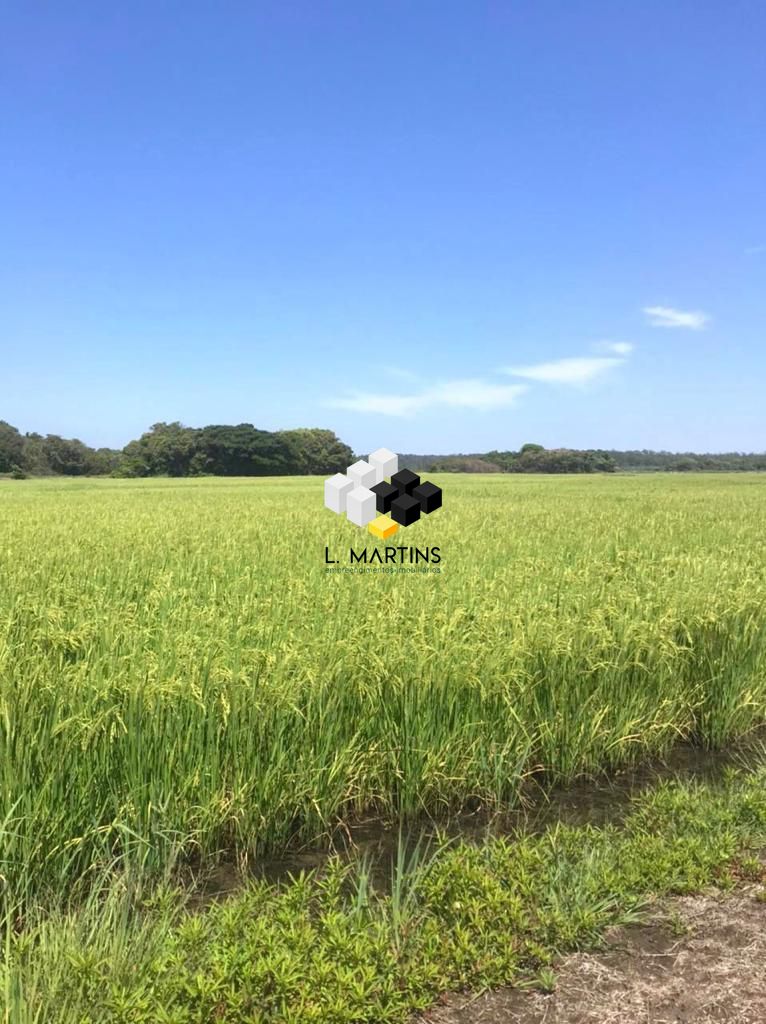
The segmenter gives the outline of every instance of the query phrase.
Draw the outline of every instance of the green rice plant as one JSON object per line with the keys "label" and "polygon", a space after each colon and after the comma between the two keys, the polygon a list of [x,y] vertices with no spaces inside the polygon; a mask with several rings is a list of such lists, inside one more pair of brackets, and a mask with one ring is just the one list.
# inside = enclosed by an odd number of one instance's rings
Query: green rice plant
{"label": "green rice plant", "polygon": [[371,814],[393,822],[441,818],[469,804],[492,809],[517,804],[530,776],[556,784],[665,755],[680,738],[715,748],[763,723],[766,710],[766,534],[762,528],[766,478],[745,474],[624,477],[442,476],[446,505],[405,532],[407,544],[441,546],[440,574],[327,574],[323,554],[374,543],[367,535],[322,509],[322,481],[310,478],[226,480],[46,480],[0,485],[0,899],[10,921],[33,905],[59,906],[69,892],[84,896],[101,872],[163,878],[174,864],[202,868],[234,856],[243,867],[293,846],[323,842]]}

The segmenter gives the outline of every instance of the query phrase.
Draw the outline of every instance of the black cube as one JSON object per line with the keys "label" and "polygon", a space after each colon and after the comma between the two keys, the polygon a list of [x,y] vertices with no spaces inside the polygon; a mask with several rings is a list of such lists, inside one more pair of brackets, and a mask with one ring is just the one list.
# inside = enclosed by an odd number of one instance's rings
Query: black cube
{"label": "black cube", "polygon": [[415,487],[420,484],[420,476],[409,470],[404,469],[391,476],[391,484],[397,487],[401,495],[405,494],[410,495]]}
{"label": "black cube", "polygon": [[400,494],[399,490],[396,486],[385,481],[383,481],[370,488],[376,496],[376,508],[379,514],[387,514],[390,510],[392,501]]}
{"label": "black cube", "polygon": [[442,492],[441,488],[430,482],[426,481],[413,489],[412,495],[420,504],[422,512],[429,514],[442,506]]}
{"label": "black cube", "polygon": [[391,518],[397,523],[402,526],[409,526],[420,518],[421,508],[420,502],[415,498],[406,494],[401,494],[391,502],[390,509]]}

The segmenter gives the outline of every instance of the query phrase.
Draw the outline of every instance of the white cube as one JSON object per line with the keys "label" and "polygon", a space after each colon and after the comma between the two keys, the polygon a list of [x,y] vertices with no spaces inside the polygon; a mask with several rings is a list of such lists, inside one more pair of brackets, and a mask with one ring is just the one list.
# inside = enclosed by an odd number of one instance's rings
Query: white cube
{"label": "white cube", "polygon": [[346,501],[346,511],[348,520],[361,527],[365,526],[377,516],[376,501],[376,495],[366,487],[355,487],[348,495]]}
{"label": "white cube", "polygon": [[389,478],[398,472],[398,455],[385,448],[380,448],[368,456],[368,462],[379,472],[377,483],[385,478]]}
{"label": "white cube", "polygon": [[346,503],[347,497],[356,485],[354,481],[344,474],[338,473],[326,480],[324,486],[324,502],[326,507],[336,513],[341,514],[346,511]]}
{"label": "white cube", "polygon": [[347,469],[347,474],[357,487],[367,488],[371,487],[380,481],[377,474],[377,470],[367,462],[360,460]]}

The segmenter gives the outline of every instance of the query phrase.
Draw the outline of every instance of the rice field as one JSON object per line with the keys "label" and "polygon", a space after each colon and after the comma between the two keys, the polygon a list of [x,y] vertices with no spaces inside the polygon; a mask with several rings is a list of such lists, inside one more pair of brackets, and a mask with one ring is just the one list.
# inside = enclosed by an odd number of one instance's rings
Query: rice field
{"label": "rice field", "polygon": [[440,573],[327,573],[324,553],[375,545],[373,538],[323,509],[320,479],[0,481],[0,886],[5,917],[31,905],[53,905],[108,867],[160,874],[172,863],[206,864],[231,856],[250,861],[320,839],[367,815],[393,820],[446,814],[470,803],[491,807],[513,805],[530,773],[558,783],[662,754],[680,737],[716,747],[764,722],[766,710],[766,475],[551,477],[428,475],[445,489],[444,508],[397,535],[396,544],[440,547]]}

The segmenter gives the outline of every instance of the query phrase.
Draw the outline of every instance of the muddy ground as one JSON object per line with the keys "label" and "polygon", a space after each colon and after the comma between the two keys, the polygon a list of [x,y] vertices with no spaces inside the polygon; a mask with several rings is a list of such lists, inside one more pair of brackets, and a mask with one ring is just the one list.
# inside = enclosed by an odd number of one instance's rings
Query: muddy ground
{"label": "muddy ground", "polygon": [[607,936],[608,947],[599,953],[570,955],[556,966],[556,989],[551,995],[529,990],[505,989],[478,996],[450,996],[420,1020],[429,1024],[672,1024],[766,1024],[766,903],[759,899],[757,886],[733,894],[693,896],[665,901],[646,924],[612,930]]}

